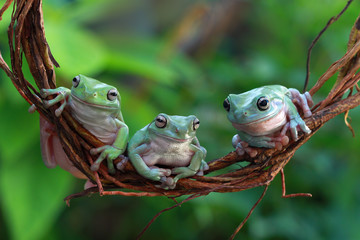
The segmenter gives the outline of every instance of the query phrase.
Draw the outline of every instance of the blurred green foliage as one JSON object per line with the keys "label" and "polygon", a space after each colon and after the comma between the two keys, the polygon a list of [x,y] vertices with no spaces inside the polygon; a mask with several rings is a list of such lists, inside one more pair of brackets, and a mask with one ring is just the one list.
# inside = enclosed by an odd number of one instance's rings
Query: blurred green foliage
{"label": "blurred green foliage", "polygon": [[[46,35],[53,54],[62,67],[56,70],[58,85],[69,86],[72,77],[80,73],[117,86],[122,97],[123,114],[132,134],[148,123],[160,112],[182,115],[196,114],[201,121],[198,137],[202,145],[208,149],[208,160],[223,156],[232,150],[231,139],[235,132],[226,118],[222,103],[228,93],[239,93],[264,84],[280,84],[301,89],[304,81],[307,47],[327,21],[344,7],[345,1],[320,0],[316,1],[238,1],[233,9],[228,27],[220,33],[209,36],[199,44],[194,39],[201,37],[202,29],[189,24],[185,43],[193,47],[191,51],[173,41],[179,25],[196,4],[205,4],[212,10],[227,6],[225,1],[156,0],[146,1],[47,0],[43,5]],[[73,200],[69,209],[62,200],[66,195],[83,190],[83,181],[75,179],[61,169],[47,169],[42,163],[40,154],[38,116],[27,112],[28,105],[19,95],[5,74],[0,71],[0,239],[133,239],[156,213],[174,203],[167,198],[102,197],[94,196]],[[314,197],[310,199],[282,199],[280,178],[276,178],[265,197],[236,239],[360,239],[358,227],[360,223],[360,162],[359,133],[360,109],[355,109],[350,113],[357,136],[353,139],[341,117],[332,120],[298,151],[285,169],[288,193],[311,192]],[[160,216],[144,235],[144,239],[227,239],[261,194],[262,188],[243,192],[228,194],[213,194],[192,201]],[[339,21],[332,25],[315,47],[312,57],[310,87],[330,65],[345,53],[349,31],[357,16],[360,3],[355,1]],[[0,24],[0,48],[9,63],[6,32],[12,10],[8,10]],[[330,82],[315,97],[315,101],[322,99],[332,86]],[[28,69],[24,66],[27,79],[31,79]]]}

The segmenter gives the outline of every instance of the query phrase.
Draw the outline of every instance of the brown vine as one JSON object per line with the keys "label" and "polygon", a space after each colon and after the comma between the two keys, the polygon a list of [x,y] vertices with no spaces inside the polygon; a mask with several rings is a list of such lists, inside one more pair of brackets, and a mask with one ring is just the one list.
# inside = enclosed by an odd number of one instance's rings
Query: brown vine
{"label": "brown vine", "polygon": [[[129,162],[125,167],[124,172],[119,171],[114,175],[108,174],[106,166],[102,164],[98,172],[91,172],[90,166],[94,160],[88,151],[92,148],[102,146],[101,142],[84,128],[65,110],[61,117],[55,117],[54,111],[56,107],[48,109],[44,108],[38,89],[56,87],[54,66],[59,66],[53,57],[46,40],[43,24],[42,0],[19,0],[14,2],[14,8],[8,30],[8,34],[11,63],[11,69],[0,54],[0,66],[5,72],[23,98],[30,104],[34,104],[40,114],[55,125],[65,151],[75,166],[80,170],[92,181],[97,184],[99,188],[92,188],[77,194],[69,196],[65,199],[68,203],[70,199],[97,192],[101,195],[146,196],[165,196],[173,198],[185,195],[190,195],[188,199],[173,206],[178,206],[191,199],[214,192],[236,192],[261,186],[267,187],[290,160],[298,148],[306,142],[329,120],[342,113],[346,113],[360,104],[360,97],[359,88],[357,84],[360,78],[360,73],[356,73],[360,67],[359,19],[357,19],[352,29],[349,40],[348,49],[344,56],[330,66],[328,70],[324,73],[309,92],[313,96],[336,72],[340,71],[336,82],[327,97],[316,105],[313,109],[313,115],[305,120],[307,125],[312,131],[310,135],[301,135],[299,141],[291,142],[283,150],[267,149],[258,149],[262,153],[255,158],[251,158],[247,155],[239,156],[234,152],[209,162],[209,169],[204,176],[197,176],[190,179],[181,179],[174,190],[165,190],[155,187],[153,182],[138,175]],[[251,164],[228,173],[211,176],[207,175],[218,170],[223,169],[233,164],[246,161]],[[25,79],[22,69],[23,54],[24,55],[36,84],[37,88],[33,86]],[[3,14],[11,4],[13,0],[7,0],[0,12],[0,21]],[[344,96],[348,91],[348,96]],[[114,188],[118,190],[110,191]]]}

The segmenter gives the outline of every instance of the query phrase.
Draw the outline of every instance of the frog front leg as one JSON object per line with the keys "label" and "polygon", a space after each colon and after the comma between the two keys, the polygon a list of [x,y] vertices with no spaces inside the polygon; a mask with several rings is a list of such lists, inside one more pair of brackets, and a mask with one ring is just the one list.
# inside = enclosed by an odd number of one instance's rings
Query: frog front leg
{"label": "frog front leg", "polygon": [[182,178],[190,177],[196,175],[202,166],[205,168],[207,167],[208,169],[208,164],[204,165],[203,163],[206,155],[206,151],[204,148],[191,144],[190,146],[190,150],[194,152],[195,152],[188,167],[178,167],[174,168],[171,170],[172,174],[177,174],[174,178],[172,183],[168,186],[170,189],[174,189],[178,180]]}
{"label": "frog front leg", "polygon": [[305,92],[304,94],[301,94],[298,90],[293,88],[289,88],[289,91],[291,95],[291,99],[293,103],[299,106],[302,110],[304,114],[304,117],[309,117],[313,114],[312,113],[310,109],[313,105],[313,101],[311,96],[309,92]]}
{"label": "frog front leg", "polygon": [[96,148],[94,148],[90,150],[90,154],[95,155],[100,153],[100,154],[96,161],[92,164],[91,169],[92,171],[96,171],[99,169],[101,162],[103,162],[106,158],[107,160],[108,172],[112,174],[116,173],[115,172],[113,161],[126,151],[126,149],[129,136],[129,130],[126,124],[118,119],[115,119],[117,127],[119,128],[116,139],[112,145],[107,145]]}
{"label": "frog front leg", "polygon": [[71,92],[70,89],[68,89],[64,87],[58,87],[60,88],[52,89],[41,89],[40,94],[43,97],[41,98],[45,98],[51,95],[57,94],[57,95],[54,99],[48,100],[43,100],[44,106],[47,108],[54,105],[59,102],[63,101],[60,107],[55,110],[55,114],[58,118],[60,116],[66,106]]}
{"label": "frog front leg", "polygon": [[[290,130],[292,138],[296,141],[298,138],[298,130],[300,130],[307,134],[311,133],[311,131],[306,125],[304,121],[300,116],[297,110],[297,109],[290,99],[286,99],[288,108],[287,115],[288,121],[284,126],[281,132],[281,135],[285,135],[287,130]],[[311,112],[309,109],[310,113],[306,113],[311,115]],[[305,115],[305,110],[304,113]]]}
{"label": "frog front leg", "polygon": [[148,153],[152,150],[149,141],[144,136],[144,132],[138,131],[132,138],[129,144],[128,151],[129,158],[132,164],[138,173],[142,176],[148,179],[155,181],[160,181],[166,177],[171,175],[171,170],[162,168],[153,167],[149,167],[144,161],[142,157],[143,155]]}

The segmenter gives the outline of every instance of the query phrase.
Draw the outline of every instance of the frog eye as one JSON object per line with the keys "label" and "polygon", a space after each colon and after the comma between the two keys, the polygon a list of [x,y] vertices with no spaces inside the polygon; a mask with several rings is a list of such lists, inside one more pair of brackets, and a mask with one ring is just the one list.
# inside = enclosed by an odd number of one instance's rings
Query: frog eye
{"label": "frog eye", "polygon": [[193,130],[197,130],[199,128],[200,124],[200,123],[199,119],[196,118],[193,122]]}
{"label": "frog eye", "polygon": [[107,96],[108,100],[113,101],[117,99],[118,93],[116,89],[112,89],[108,91]]}
{"label": "frog eye", "polygon": [[226,98],[223,103],[223,108],[224,106],[225,110],[229,112],[230,110],[230,103],[228,98]]}
{"label": "frog eye", "polygon": [[79,85],[80,81],[80,76],[75,76],[77,77],[74,77],[72,81],[73,87],[75,87],[75,88]]}
{"label": "frog eye", "polygon": [[268,109],[270,106],[270,102],[268,98],[264,97],[260,97],[257,102],[257,106],[260,111],[264,111]]}
{"label": "frog eye", "polygon": [[163,128],[165,127],[167,123],[167,119],[163,116],[162,115],[158,115],[155,120],[155,125],[159,128]]}

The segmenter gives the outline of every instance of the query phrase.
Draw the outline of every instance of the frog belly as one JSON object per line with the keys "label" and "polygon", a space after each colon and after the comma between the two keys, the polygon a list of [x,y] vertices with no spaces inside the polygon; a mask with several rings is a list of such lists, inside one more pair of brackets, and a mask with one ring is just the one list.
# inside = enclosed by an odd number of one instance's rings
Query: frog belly
{"label": "frog belly", "polygon": [[179,141],[161,138],[155,140],[151,141],[150,146],[150,150],[141,156],[143,160],[148,166],[161,165],[173,167],[185,167],[189,165],[194,154],[195,153],[189,149],[190,141],[185,141],[179,142]]}
{"label": "frog belly", "polygon": [[106,144],[111,145],[114,141],[117,135],[118,131],[118,127],[117,127],[113,116],[108,111],[95,108],[78,102],[73,100],[72,99],[69,103],[71,110],[72,115],[80,124],[101,141]]}

